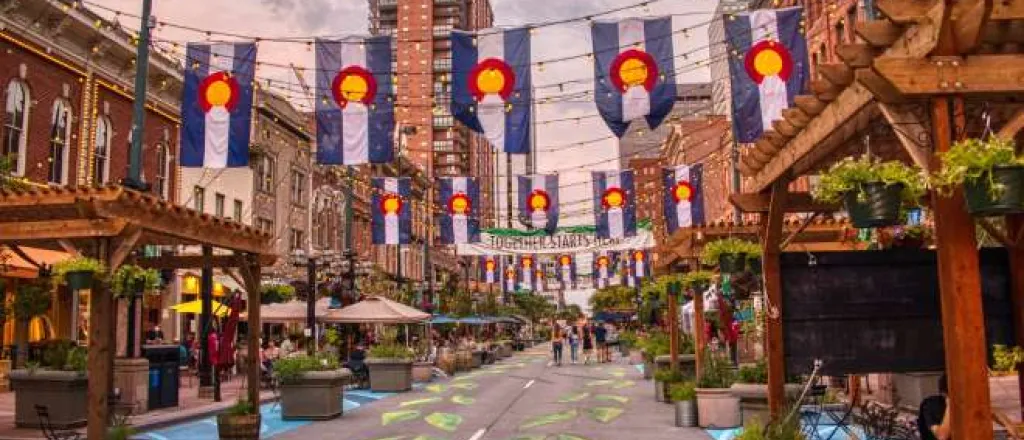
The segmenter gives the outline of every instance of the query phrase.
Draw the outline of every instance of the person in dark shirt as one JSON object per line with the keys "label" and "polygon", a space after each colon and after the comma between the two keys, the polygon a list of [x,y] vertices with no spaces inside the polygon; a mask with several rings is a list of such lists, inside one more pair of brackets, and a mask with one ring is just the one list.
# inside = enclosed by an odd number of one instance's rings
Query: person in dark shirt
{"label": "person in dark shirt", "polygon": [[922,440],[950,440],[950,427],[949,406],[947,377],[944,373],[939,380],[939,395],[931,396],[925,399],[921,404],[919,408],[919,415],[917,423],[919,432]]}
{"label": "person in dark shirt", "polygon": [[601,363],[610,361],[607,351],[607,330],[602,322],[598,321],[594,328],[594,335],[597,351],[597,362]]}

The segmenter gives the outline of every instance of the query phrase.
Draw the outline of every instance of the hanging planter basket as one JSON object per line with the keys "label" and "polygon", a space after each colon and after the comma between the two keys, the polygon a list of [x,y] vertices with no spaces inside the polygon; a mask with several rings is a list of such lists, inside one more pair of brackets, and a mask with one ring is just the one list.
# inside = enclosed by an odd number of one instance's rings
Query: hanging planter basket
{"label": "hanging planter basket", "polygon": [[[1014,166],[998,166],[992,168],[991,172],[975,180],[966,182],[963,186],[968,212],[974,216],[993,216],[1020,213],[1024,213],[1024,167]],[[992,184],[999,185],[1002,189],[994,193],[990,190]]]}
{"label": "hanging planter basket", "polygon": [[746,262],[747,254],[724,253],[718,256],[718,260],[719,268],[722,273],[737,273],[743,271]]}
{"label": "hanging planter basket", "polygon": [[64,274],[65,281],[70,289],[74,291],[93,288],[92,287],[95,272],[91,271],[72,271]]}
{"label": "hanging planter basket", "polygon": [[843,199],[845,208],[849,215],[853,226],[857,228],[872,228],[899,225],[899,214],[902,198],[903,184],[886,185],[881,182],[863,183],[864,200],[859,200],[857,190],[845,194]]}
{"label": "hanging planter basket", "polygon": [[761,257],[749,257],[747,260],[747,267],[750,273],[754,275],[760,275],[762,272],[762,262]]}

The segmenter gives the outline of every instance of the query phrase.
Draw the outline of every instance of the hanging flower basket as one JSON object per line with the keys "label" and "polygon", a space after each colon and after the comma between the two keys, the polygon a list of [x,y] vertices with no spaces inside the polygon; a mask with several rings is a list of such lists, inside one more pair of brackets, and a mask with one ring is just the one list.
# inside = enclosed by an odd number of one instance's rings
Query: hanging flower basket
{"label": "hanging flower basket", "polygon": [[88,289],[92,288],[95,272],[91,271],[74,271],[65,273],[64,276],[66,282],[69,288],[74,291]]}
{"label": "hanging flower basket", "polygon": [[91,289],[94,279],[97,273],[102,274],[105,270],[104,265],[97,260],[85,257],[76,257],[58,262],[54,265],[52,272],[53,281],[54,285],[59,285],[65,282],[71,290]]}
{"label": "hanging flower basket", "polygon": [[749,272],[755,275],[760,275],[762,272],[762,260],[760,256],[750,257],[747,260],[747,265]]}
{"label": "hanging flower basket", "polygon": [[743,271],[746,263],[747,254],[743,253],[726,253],[719,255],[718,260],[719,269],[723,273],[738,273]]}
{"label": "hanging flower basket", "polygon": [[975,216],[993,216],[1020,213],[1024,212],[1024,167],[1018,166],[995,166],[991,171],[972,181],[966,181],[963,186],[968,212]]}
{"label": "hanging flower basket", "polygon": [[882,182],[863,183],[861,192],[851,191],[845,194],[843,198],[844,206],[850,217],[851,221],[856,228],[873,228],[898,225],[900,221],[900,210],[904,185],[900,184],[887,185]]}

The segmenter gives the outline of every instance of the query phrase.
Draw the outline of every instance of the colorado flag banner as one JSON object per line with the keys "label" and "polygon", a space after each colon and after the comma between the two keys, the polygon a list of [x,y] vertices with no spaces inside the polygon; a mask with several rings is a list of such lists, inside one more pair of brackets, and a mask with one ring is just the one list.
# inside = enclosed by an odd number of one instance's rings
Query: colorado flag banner
{"label": "colorado flag banner", "polygon": [[[504,263],[505,268],[503,274],[503,292],[516,292],[517,271],[514,263],[510,261]],[[502,260],[506,259],[502,256]]]}
{"label": "colorado flag banner", "polygon": [[391,51],[391,39],[386,37],[352,37],[341,40],[316,39],[316,85],[317,163],[328,165],[355,165],[369,163],[387,163],[393,159],[393,133],[395,128],[394,105],[390,97],[392,90]]}
{"label": "colorado flag banner", "polygon": [[536,274],[538,266],[536,255],[521,255],[518,257],[517,272],[520,276],[519,280],[519,286],[524,289],[537,291],[539,287],[539,280]]}
{"label": "colorado flag banner", "polygon": [[490,256],[483,256],[480,264],[481,272],[481,280],[487,284],[495,284],[500,281],[501,271],[501,265],[498,257]]}
{"label": "colorado flag banner", "polygon": [[702,163],[692,165],[684,165],[663,169],[663,183],[665,190],[663,198],[664,213],[669,234],[680,228],[701,224],[705,223],[704,208],[704,202],[702,188]]}
{"label": "colorado flag banner", "polygon": [[558,277],[562,284],[563,289],[574,289],[576,285],[576,266],[573,256],[568,254],[563,254],[558,257],[557,262]]}
{"label": "colorado flag banner", "polygon": [[372,213],[372,238],[373,244],[410,244],[412,226],[410,201],[411,189],[410,179],[405,177],[381,177],[372,179],[373,198]]}
{"label": "colorado flag banner", "polygon": [[524,154],[529,152],[532,107],[531,50],[530,32],[527,28],[505,29],[491,28],[474,33],[458,31],[451,31],[452,59],[452,88],[451,111],[454,117],[475,131],[483,134],[497,150],[507,153]]}
{"label": "colorado flag banner", "polygon": [[595,253],[593,259],[593,273],[592,277],[597,288],[604,288],[609,286],[609,281],[614,274],[615,270],[618,265],[617,254],[610,252]]}
{"label": "colorado flag banner", "polygon": [[558,174],[540,175],[518,176],[518,188],[519,210],[529,221],[532,227],[546,230],[550,233],[554,232],[557,227],[559,214],[558,203]]}
{"label": "colorado flag banner", "polygon": [[461,244],[476,243],[480,241],[479,219],[474,210],[480,198],[479,186],[474,178],[466,177],[449,177],[438,179],[439,185],[439,194],[444,211],[440,219],[441,235],[442,244]]}
{"label": "colorado flag banner", "polygon": [[676,93],[672,22],[672,17],[647,19],[631,18],[616,22],[595,22],[592,26],[592,36],[595,59],[595,99],[599,112],[609,127],[618,137],[622,137],[633,120],[645,116],[650,129],[657,128],[671,112],[675,101]]}
{"label": "colorado flag banner", "polygon": [[183,121],[181,127],[181,166],[211,168],[243,167],[248,165],[253,94],[254,69],[257,51],[255,43],[207,44],[188,43],[186,58],[191,68],[184,69],[184,80],[181,113]]}
{"label": "colorado flag banner", "polygon": [[725,20],[728,50],[738,52],[742,57],[729,57],[734,127],[737,142],[748,143],[756,141],[766,129],[770,129],[773,120],[782,119],[782,110],[793,105],[794,97],[803,92],[810,76],[806,40],[800,30],[802,19],[802,7],[793,7],[778,9],[761,9],[732,15],[732,19]]}
{"label": "colorado flag banner", "polygon": [[649,256],[647,252],[643,250],[635,250],[628,253],[629,257],[627,264],[632,277],[639,279],[651,276],[650,267]]}
{"label": "colorado flag banner", "polygon": [[594,204],[596,231],[597,238],[604,239],[615,239],[636,236],[636,213],[633,171],[627,170],[625,171],[593,172]]}

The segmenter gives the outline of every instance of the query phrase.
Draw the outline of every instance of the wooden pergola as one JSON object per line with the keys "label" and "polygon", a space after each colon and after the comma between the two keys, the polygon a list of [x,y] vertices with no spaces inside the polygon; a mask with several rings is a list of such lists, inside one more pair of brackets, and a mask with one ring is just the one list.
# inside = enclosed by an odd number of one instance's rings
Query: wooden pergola
{"label": "wooden pergola", "polygon": [[[765,293],[770,304],[782,305],[780,265],[786,213],[800,210],[798,197],[787,190],[793,178],[818,171],[842,156],[867,151],[884,158],[902,158],[930,171],[938,164],[935,153],[946,151],[957,140],[986,133],[989,125],[981,115],[989,115],[990,127],[1002,127],[998,134],[1013,139],[1024,125],[1024,111],[1018,102],[1024,95],[1024,2],[1017,0],[875,0],[881,18],[857,24],[857,34],[863,42],[836,47],[843,64],[817,65],[818,75],[811,83],[812,94],[797,97],[794,106],[743,155],[740,166],[748,193],[733,198],[760,199]],[[993,438],[986,358],[986,347],[974,219],[966,211],[961,190],[950,197],[931,196],[930,203],[934,214],[945,352],[951,407],[952,438]],[[1024,343],[1024,248],[1020,243],[1024,218],[1010,215],[1006,234],[997,234],[1009,249],[1017,343]],[[780,319],[767,320],[766,350],[769,368],[769,401],[773,414],[778,414],[783,404],[783,337]],[[981,221],[982,228],[996,230],[986,221]]]}
{"label": "wooden pergola", "polygon": [[[61,250],[73,254],[93,257],[103,262],[111,272],[131,258],[140,266],[167,269],[202,268],[211,272],[213,268],[239,268],[248,293],[249,347],[258,347],[260,335],[259,314],[259,285],[261,265],[274,262],[272,236],[255,228],[226,219],[214,217],[181,207],[147,194],[112,186],[101,188],[46,188],[12,192],[0,192],[0,243],[14,247],[25,246]],[[90,297],[90,316],[88,358],[88,439],[98,440],[106,438],[109,412],[108,399],[112,388],[116,315],[108,283],[96,282]],[[195,245],[203,247],[203,256],[168,256],[145,258],[132,256],[134,250],[147,245],[169,246]],[[248,356],[247,375],[249,401],[259,402],[259,356]],[[212,255],[213,247],[233,251],[231,255]]]}

